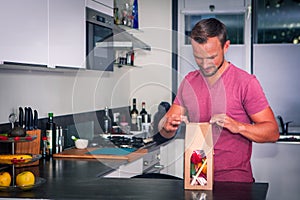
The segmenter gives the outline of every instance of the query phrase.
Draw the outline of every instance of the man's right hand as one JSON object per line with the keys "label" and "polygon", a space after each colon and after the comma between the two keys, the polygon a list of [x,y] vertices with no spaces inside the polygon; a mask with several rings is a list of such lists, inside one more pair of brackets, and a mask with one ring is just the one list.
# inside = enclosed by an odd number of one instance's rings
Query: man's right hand
{"label": "man's right hand", "polygon": [[187,117],[183,115],[185,113],[185,109],[182,107],[178,105],[174,105],[174,103],[166,114],[161,120],[159,124],[159,130],[162,136],[166,138],[172,138],[175,134],[178,128],[182,121],[183,121],[186,123],[188,123]]}

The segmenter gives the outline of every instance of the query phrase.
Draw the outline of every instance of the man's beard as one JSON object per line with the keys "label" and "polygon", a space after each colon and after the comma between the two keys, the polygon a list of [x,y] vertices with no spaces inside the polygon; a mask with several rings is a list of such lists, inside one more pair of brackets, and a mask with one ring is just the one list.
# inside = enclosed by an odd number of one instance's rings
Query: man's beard
{"label": "man's beard", "polygon": [[225,60],[223,56],[223,59],[220,65],[216,68],[216,66],[210,66],[207,68],[205,69],[211,68],[215,68],[215,70],[214,71],[210,73],[206,73],[204,69],[203,70],[202,66],[199,66],[201,73],[202,71],[203,76],[208,77],[210,77],[216,74],[217,72],[222,66]]}

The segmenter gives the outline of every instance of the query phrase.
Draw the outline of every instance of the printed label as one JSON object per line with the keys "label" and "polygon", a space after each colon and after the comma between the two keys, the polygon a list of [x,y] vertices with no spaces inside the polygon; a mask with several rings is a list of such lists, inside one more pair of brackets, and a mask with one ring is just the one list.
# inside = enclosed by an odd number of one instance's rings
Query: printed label
{"label": "printed label", "polygon": [[53,146],[52,141],[53,134],[52,130],[46,130],[47,144],[47,149],[52,149]]}

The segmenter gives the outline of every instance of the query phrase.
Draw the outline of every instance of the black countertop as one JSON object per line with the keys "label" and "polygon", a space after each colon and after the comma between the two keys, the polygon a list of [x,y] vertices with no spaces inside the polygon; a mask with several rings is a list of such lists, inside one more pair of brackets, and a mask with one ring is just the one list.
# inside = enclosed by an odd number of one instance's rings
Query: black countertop
{"label": "black countertop", "polygon": [[10,192],[0,191],[0,197],[15,198],[54,199],[143,199],[215,199],[232,199],[253,199],[258,200],[266,198],[268,187],[268,183],[253,183],[255,184],[242,183],[215,182],[213,191],[196,191],[184,190],[184,184],[183,180],[173,179],[143,178],[102,178],[101,176],[113,170],[111,163],[87,160],[56,159],[52,159],[48,161],[44,160],[40,160],[40,166],[28,167],[21,170],[31,170],[47,181],[38,187],[28,191]]}

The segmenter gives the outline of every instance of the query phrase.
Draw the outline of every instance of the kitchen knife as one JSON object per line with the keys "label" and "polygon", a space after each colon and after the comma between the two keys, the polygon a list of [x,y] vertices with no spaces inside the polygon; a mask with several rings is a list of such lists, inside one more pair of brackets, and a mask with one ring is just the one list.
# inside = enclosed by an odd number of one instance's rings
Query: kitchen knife
{"label": "kitchen knife", "polygon": [[21,107],[19,107],[19,126],[23,128],[23,121],[24,115],[23,108]]}
{"label": "kitchen knife", "polygon": [[29,120],[28,109],[29,108],[25,107],[25,121],[24,119],[25,130],[28,130],[29,126],[28,128],[29,123],[28,125]]}
{"label": "kitchen knife", "polygon": [[31,107],[28,107],[28,117],[29,115],[28,120],[28,128],[29,130],[33,130],[33,115]]}
{"label": "kitchen knife", "polygon": [[37,110],[34,110],[34,116],[33,123],[33,127],[34,129],[38,129],[38,114]]}

